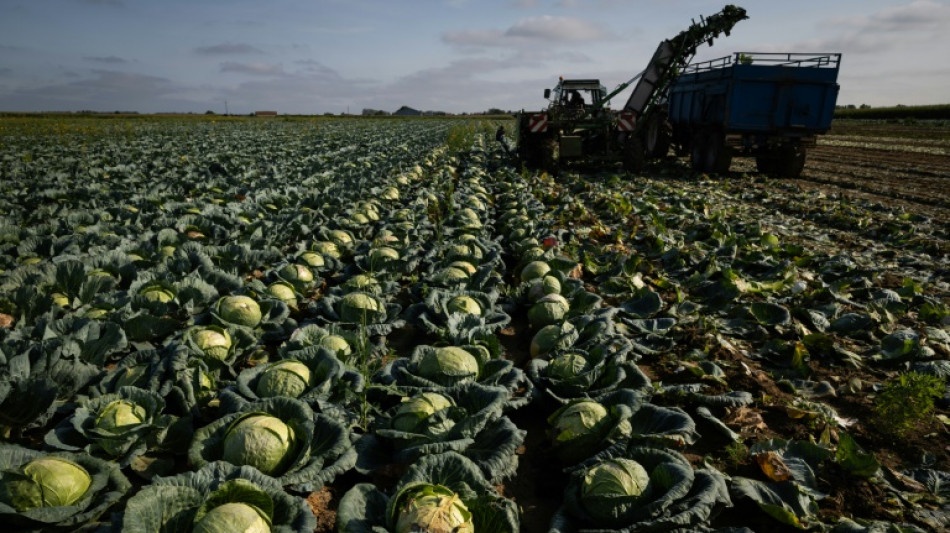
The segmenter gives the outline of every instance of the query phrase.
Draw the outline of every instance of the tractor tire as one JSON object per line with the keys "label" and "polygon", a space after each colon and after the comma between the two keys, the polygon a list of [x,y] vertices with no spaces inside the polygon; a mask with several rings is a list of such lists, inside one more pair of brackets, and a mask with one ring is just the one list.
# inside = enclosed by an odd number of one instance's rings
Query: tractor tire
{"label": "tractor tire", "polygon": [[673,138],[672,124],[665,117],[661,116],[653,116],[650,120],[644,132],[644,140],[643,145],[647,156],[651,159],[659,159],[664,157],[668,154]]}
{"label": "tractor tire", "polygon": [[706,156],[707,172],[718,174],[727,174],[731,165],[733,156],[731,147],[725,144],[725,139],[723,134],[719,133],[712,133],[707,137]]}
{"label": "tractor tire", "polygon": [[519,139],[517,149],[520,160],[529,170],[537,170],[541,168],[542,164],[542,158],[540,140],[534,135],[524,135]]}
{"label": "tractor tire", "polygon": [[637,136],[631,136],[623,142],[623,153],[622,155],[623,167],[628,173],[635,174],[642,171],[646,164],[646,154],[642,144]]}
{"label": "tractor tire", "polygon": [[783,178],[798,178],[801,174],[805,165],[806,155],[806,151],[804,147],[797,143],[787,143],[776,147],[773,160],[772,176]]}

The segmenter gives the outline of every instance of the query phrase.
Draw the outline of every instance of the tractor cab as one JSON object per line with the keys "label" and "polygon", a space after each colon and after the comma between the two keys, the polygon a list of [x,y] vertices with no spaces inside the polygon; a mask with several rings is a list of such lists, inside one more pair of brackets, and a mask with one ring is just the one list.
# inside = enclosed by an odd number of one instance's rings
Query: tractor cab
{"label": "tractor cab", "polygon": [[579,80],[565,80],[561,78],[558,84],[553,90],[545,89],[544,98],[549,100],[551,107],[575,107],[579,108],[600,107],[606,104],[607,89],[597,79]]}

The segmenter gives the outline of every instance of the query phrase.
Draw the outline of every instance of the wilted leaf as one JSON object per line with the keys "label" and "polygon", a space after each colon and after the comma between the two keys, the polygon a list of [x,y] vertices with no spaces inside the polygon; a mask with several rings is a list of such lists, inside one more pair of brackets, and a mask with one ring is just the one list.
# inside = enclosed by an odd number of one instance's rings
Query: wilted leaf
{"label": "wilted leaf", "polygon": [[754,459],[764,474],[770,479],[774,481],[785,481],[791,479],[791,473],[788,467],[777,453],[771,451],[762,453],[754,455]]}

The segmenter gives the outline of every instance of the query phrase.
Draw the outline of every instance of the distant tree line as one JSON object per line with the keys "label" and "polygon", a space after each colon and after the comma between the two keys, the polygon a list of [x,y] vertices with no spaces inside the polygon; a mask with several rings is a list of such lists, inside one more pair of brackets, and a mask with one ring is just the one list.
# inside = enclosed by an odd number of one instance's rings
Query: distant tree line
{"label": "distant tree line", "polygon": [[876,120],[899,119],[938,120],[950,120],[950,104],[915,106],[898,105],[887,107],[872,107],[863,103],[859,106],[849,105],[838,106],[835,111],[835,118],[861,119]]}

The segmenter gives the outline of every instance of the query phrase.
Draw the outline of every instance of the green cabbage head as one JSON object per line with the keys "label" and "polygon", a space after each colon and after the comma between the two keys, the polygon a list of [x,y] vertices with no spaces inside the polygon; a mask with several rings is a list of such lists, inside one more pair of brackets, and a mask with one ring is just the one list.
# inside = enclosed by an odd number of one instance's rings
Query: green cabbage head
{"label": "green cabbage head", "polygon": [[219,299],[216,305],[216,311],[221,318],[230,323],[250,327],[256,327],[260,322],[262,318],[262,313],[259,304],[253,299],[247,296],[241,295],[229,295]]}
{"label": "green cabbage head", "polygon": [[310,268],[302,264],[290,263],[280,269],[278,273],[280,277],[292,285],[296,289],[302,291],[314,283],[314,276]]}
{"label": "green cabbage head", "polygon": [[533,280],[528,293],[529,300],[533,302],[538,300],[548,294],[560,294],[561,290],[561,284],[557,277],[550,275],[546,275],[539,279]]}
{"label": "green cabbage head", "polygon": [[350,354],[352,350],[346,339],[338,335],[330,334],[320,340],[319,345],[326,348],[340,356],[346,356]]}
{"label": "green cabbage head", "polygon": [[474,275],[477,269],[473,264],[467,261],[454,261],[449,264],[450,268],[461,270],[469,276]]}
{"label": "green cabbage head", "polygon": [[238,466],[245,465],[254,467],[267,475],[279,474],[289,460],[293,458],[295,450],[295,435],[293,429],[277,417],[261,413],[253,413],[237,419],[227,430],[224,439],[224,451],[222,457],[225,461]]}
{"label": "green cabbage head", "polygon": [[477,379],[479,372],[479,363],[475,356],[468,351],[459,347],[441,347],[424,353],[418,364],[418,371],[421,376],[434,381],[440,382],[448,380],[454,382],[461,381],[467,378]]}
{"label": "green cabbage head", "polygon": [[471,513],[456,493],[441,485],[432,485],[424,484],[410,492],[400,506],[395,533],[427,532],[432,533],[475,533]]}
{"label": "green cabbage head", "polygon": [[297,360],[287,359],[274,363],[261,373],[256,386],[256,393],[261,397],[283,396],[297,398],[311,386],[311,372],[309,367]]}
{"label": "green cabbage head", "polygon": [[392,421],[393,429],[409,433],[419,433],[424,426],[426,421],[429,417],[442,410],[453,406],[454,402],[448,397],[442,394],[434,392],[424,392],[400,404]]}
{"label": "green cabbage head", "polygon": [[588,371],[590,367],[587,360],[583,355],[572,352],[562,354],[551,360],[546,372],[547,376],[554,379],[565,380],[575,377]]}
{"label": "green cabbage head", "polygon": [[560,294],[555,293],[545,295],[532,305],[528,312],[528,317],[529,321],[533,327],[538,328],[562,322],[570,308],[570,302]]}
{"label": "green cabbage head", "polygon": [[456,313],[469,314],[479,316],[482,314],[482,310],[481,306],[477,300],[469,296],[461,295],[456,295],[449,300],[446,305],[446,309],[450,312]]}
{"label": "green cabbage head", "polygon": [[375,248],[369,253],[370,263],[374,269],[378,269],[391,263],[399,260],[400,256],[398,251],[392,247],[384,246],[383,247]]}
{"label": "green cabbage head", "polygon": [[192,533],[230,533],[234,532],[249,533],[270,533],[271,529],[267,521],[255,507],[246,503],[238,502],[230,502],[215,507],[209,511],[197,521],[192,529]]}
{"label": "green cabbage head", "polygon": [[581,485],[581,501],[587,511],[598,521],[609,523],[617,514],[614,509],[620,501],[626,504],[634,503],[647,500],[652,492],[652,487],[648,473],[640,463],[631,459],[621,458],[613,458],[596,465],[587,472]]}
{"label": "green cabbage head", "polygon": [[266,293],[273,297],[283,301],[289,305],[295,306],[297,302],[297,296],[293,285],[284,281],[277,281],[267,286]]}
{"label": "green cabbage head", "polygon": [[[114,400],[98,413],[95,423],[96,429],[104,433],[119,436],[125,435],[131,429],[145,422],[147,418],[147,413],[144,407],[128,400]],[[110,438],[104,438],[97,441],[100,446],[110,455],[117,456],[123,452],[120,448],[124,441],[120,439],[114,443]]]}
{"label": "green cabbage head", "polygon": [[167,303],[171,301],[175,298],[174,292],[170,289],[160,284],[155,284],[146,286],[139,290],[139,294],[140,294],[150,301],[163,303]]}
{"label": "green cabbage head", "polygon": [[324,257],[320,254],[312,251],[306,251],[300,254],[299,259],[305,263],[312,268],[321,268],[325,266],[325,261]]}
{"label": "green cabbage head", "polygon": [[341,258],[342,255],[338,247],[335,243],[328,241],[317,241],[312,246],[313,250],[323,255],[337,259]]}
{"label": "green cabbage head", "polygon": [[522,282],[528,282],[536,279],[540,279],[548,273],[551,269],[549,265],[546,262],[538,260],[539,261],[533,261],[524,266],[520,274]]}
{"label": "green cabbage head", "polygon": [[194,343],[208,358],[220,361],[226,360],[229,356],[231,352],[232,340],[227,330],[217,326],[196,326],[189,331],[189,335]]}
{"label": "green cabbage head", "polygon": [[596,432],[608,415],[607,409],[599,403],[593,400],[582,400],[561,408],[551,419],[555,432],[555,440],[559,442],[566,442]]}
{"label": "green cabbage head", "polygon": [[379,302],[370,295],[360,292],[351,292],[344,296],[340,305],[340,316],[343,321],[357,323],[370,322],[374,322],[374,316],[382,311]]}
{"label": "green cabbage head", "polygon": [[4,482],[0,487],[0,501],[20,511],[24,511],[43,507],[55,507],[72,505],[83,497],[89,488],[92,478],[84,468],[74,462],[58,457],[51,456],[34,459],[22,467],[22,475],[6,475]]}
{"label": "green cabbage head", "polygon": [[561,324],[553,324],[541,327],[532,339],[530,346],[530,354],[532,358],[544,358],[551,352],[556,349],[569,347],[573,342],[573,338],[576,337],[575,327],[568,322]]}

